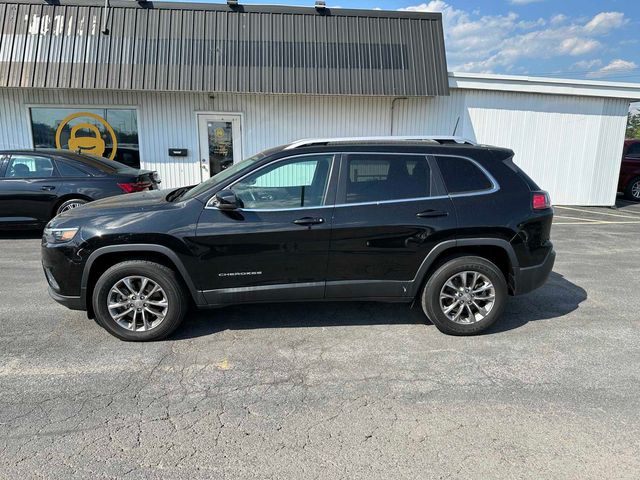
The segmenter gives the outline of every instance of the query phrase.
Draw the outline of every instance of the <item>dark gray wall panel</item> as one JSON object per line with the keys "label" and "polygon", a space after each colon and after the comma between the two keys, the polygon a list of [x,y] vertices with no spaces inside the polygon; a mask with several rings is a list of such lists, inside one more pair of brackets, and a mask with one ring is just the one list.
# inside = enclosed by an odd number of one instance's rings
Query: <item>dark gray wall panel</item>
{"label": "dark gray wall panel", "polygon": [[334,9],[321,13],[312,8],[275,6],[243,6],[231,8],[224,4],[157,4],[112,0],[106,14],[108,34],[101,33],[105,12],[99,3],[86,0],[62,0],[52,5],[36,0],[15,0],[0,4],[0,87],[96,88],[122,90],[140,90],[401,96],[448,95],[448,84],[441,15],[429,13]]}

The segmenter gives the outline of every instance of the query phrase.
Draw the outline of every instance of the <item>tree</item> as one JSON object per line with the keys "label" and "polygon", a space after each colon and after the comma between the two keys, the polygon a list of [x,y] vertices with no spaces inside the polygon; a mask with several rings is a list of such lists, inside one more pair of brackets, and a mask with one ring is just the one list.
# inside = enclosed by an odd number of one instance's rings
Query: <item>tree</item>
{"label": "tree", "polygon": [[626,138],[636,138],[640,139],[640,113],[631,113],[631,111],[628,115],[628,119],[626,131]]}

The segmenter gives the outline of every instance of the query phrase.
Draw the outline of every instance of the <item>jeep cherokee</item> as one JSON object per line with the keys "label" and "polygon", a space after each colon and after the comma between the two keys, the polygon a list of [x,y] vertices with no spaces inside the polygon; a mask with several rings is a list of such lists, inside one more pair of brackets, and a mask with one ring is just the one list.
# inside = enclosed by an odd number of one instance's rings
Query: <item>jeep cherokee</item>
{"label": "jeep cherokee", "polygon": [[480,145],[455,137],[373,137],[304,140],[266,151],[230,167],[195,187],[145,192],[99,200],[56,216],[45,228],[42,244],[42,262],[52,298],[71,309],[84,310],[110,333],[124,340],[139,341],[161,339],[177,329],[191,304],[200,307],[218,307],[239,303],[357,300],[410,303],[417,302],[440,331],[456,335],[472,335],[487,328],[502,315],[508,295],[527,293],[545,283],[556,257],[549,238],[553,214],[548,195],[514,164],[512,150]]}

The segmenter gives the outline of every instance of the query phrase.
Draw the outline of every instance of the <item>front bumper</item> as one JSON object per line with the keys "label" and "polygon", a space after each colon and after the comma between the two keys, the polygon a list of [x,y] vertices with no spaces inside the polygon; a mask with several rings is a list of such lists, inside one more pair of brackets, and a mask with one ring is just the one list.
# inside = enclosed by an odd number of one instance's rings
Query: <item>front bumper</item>
{"label": "front bumper", "polygon": [[49,285],[49,294],[55,301],[68,308],[72,310],[77,310],[86,311],[86,306],[84,300],[79,296],[65,296],[58,293]]}
{"label": "front bumper", "polygon": [[551,249],[541,264],[523,268],[516,268],[514,273],[515,281],[514,295],[521,295],[532,291],[538,288],[544,284],[548,278],[553,268],[556,256],[555,250]]}

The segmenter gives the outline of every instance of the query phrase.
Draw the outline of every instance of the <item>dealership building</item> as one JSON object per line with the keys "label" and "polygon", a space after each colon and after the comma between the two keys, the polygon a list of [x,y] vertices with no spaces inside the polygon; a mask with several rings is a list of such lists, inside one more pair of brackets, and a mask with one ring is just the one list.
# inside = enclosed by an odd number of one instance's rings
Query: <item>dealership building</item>
{"label": "dealership building", "polygon": [[392,135],[458,135],[476,142],[508,147],[516,151],[515,161],[549,192],[555,205],[614,205],[629,103],[640,100],[640,84],[452,73],[447,71],[441,14],[433,13],[358,10],[226,4],[180,4],[124,1],[95,2],[80,0],[43,1],[15,0],[0,5],[0,149],[47,147],[87,151],[142,168],[158,171],[166,188],[197,183],[231,164],[267,148],[302,138]]}

